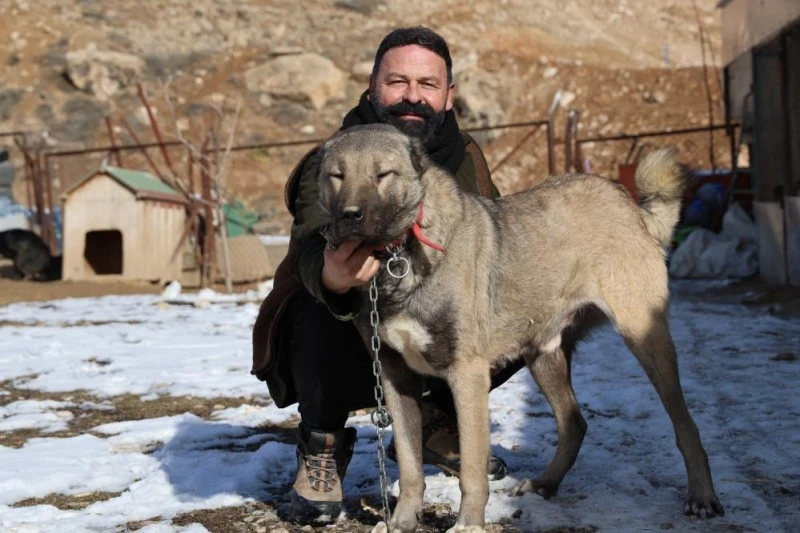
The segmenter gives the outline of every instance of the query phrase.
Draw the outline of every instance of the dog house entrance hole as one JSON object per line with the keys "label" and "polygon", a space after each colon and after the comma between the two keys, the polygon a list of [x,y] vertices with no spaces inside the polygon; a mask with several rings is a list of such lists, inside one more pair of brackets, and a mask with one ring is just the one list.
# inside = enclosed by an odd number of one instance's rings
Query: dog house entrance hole
{"label": "dog house entrance hole", "polygon": [[91,231],[86,233],[85,238],[85,249],[84,256],[88,264],[96,275],[111,275],[123,273],[123,238],[120,230],[104,230],[100,231]]}

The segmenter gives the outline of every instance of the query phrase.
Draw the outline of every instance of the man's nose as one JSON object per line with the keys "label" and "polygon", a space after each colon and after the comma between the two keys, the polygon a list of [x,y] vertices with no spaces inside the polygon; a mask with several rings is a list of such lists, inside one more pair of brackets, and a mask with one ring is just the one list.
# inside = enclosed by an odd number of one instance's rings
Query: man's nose
{"label": "man's nose", "polygon": [[360,206],[348,206],[343,209],[343,218],[347,220],[354,221],[360,221],[363,217],[363,212]]}
{"label": "man's nose", "polygon": [[418,87],[413,83],[409,83],[406,87],[404,98],[408,103],[415,104],[421,101],[421,96],[420,98]]}

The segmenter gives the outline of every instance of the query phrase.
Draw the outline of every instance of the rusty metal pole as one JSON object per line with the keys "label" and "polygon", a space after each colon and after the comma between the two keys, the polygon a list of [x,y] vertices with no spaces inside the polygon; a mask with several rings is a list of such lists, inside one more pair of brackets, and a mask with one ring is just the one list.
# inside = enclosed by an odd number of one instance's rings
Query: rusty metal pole
{"label": "rusty metal pole", "polygon": [[194,179],[194,158],[191,150],[187,147],[187,176],[189,192],[192,194],[196,193]]}
{"label": "rusty metal pole", "polygon": [[147,151],[140,142],[138,137],[135,133],[133,129],[125,118],[120,116],[120,119],[123,125],[134,140],[134,141],[141,151],[147,160],[154,172],[156,176],[162,177],[162,174],[151,157]]}
{"label": "rusty metal pole", "polygon": [[[24,166],[25,172],[26,192],[27,206],[29,210],[34,206],[33,179],[30,168],[26,161]],[[32,217],[27,217],[29,230],[33,231],[35,226],[34,221]]]}
{"label": "rusty metal pole", "polygon": [[32,157],[27,156],[31,170],[31,175],[33,179],[34,187],[34,197],[37,213],[37,219],[39,226],[40,235],[46,243],[49,239],[47,221],[45,210],[44,193],[40,177],[35,161]]}
{"label": "rusty metal pole", "polygon": [[[36,211],[35,223],[39,224],[39,230],[42,237],[47,243],[47,230],[44,216],[44,202],[43,193],[37,172],[35,162],[27,146],[27,137],[23,135],[21,141],[15,137],[14,141],[23,154],[26,171],[26,177],[29,181],[30,186],[29,193],[29,201],[28,208],[35,207]],[[33,229],[34,222],[29,219],[29,226]]]}
{"label": "rusty metal pole", "polygon": [[580,110],[575,110],[576,113],[574,119],[572,132],[574,156],[574,170],[577,172],[585,172],[584,165],[583,156],[580,143],[578,143],[578,131],[580,122],[581,112]]}
{"label": "rusty metal pole", "polygon": [[144,93],[144,90],[141,82],[137,82],[137,88],[138,94],[145,108],[152,128],[155,136],[159,144],[164,160],[173,176],[177,176],[169,156],[156,120],[154,116],[150,105]]}
{"label": "rusty metal pole", "polygon": [[41,153],[38,153],[36,159],[37,174],[43,183],[44,202],[45,214],[45,221],[47,229],[47,237],[45,241],[49,246],[51,254],[55,254],[57,248],[56,244],[55,215],[53,208],[53,193],[52,184],[48,176],[44,171],[43,157]]}
{"label": "rusty metal pole", "polygon": [[112,151],[115,156],[117,167],[123,167],[121,156],[121,152],[117,148],[115,137],[110,117],[106,115],[105,121],[110,142],[112,147]]}
{"label": "rusty metal pole", "polygon": [[203,262],[202,283],[203,288],[214,284],[216,258],[216,248],[214,222],[214,212],[213,208],[214,202],[212,195],[211,178],[209,170],[201,160],[200,164],[201,180],[201,195],[204,202],[205,210],[205,241]]}
{"label": "rusty metal pole", "polygon": [[524,136],[502,159],[492,167],[489,174],[493,174],[504,165],[505,165],[510,158],[534,135],[539,131],[539,127],[535,127]]}
{"label": "rusty metal pole", "polygon": [[573,135],[573,123],[576,116],[576,112],[573,108],[568,111],[565,133],[565,173],[569,173],[573,171],[573,147],[572,143]]}
{"label": "rusty metal pole", "polygon": [[559,106],[562,95],[561,91],[557,91],[554,96],[550,107],[548,111],[547,139],[548,151],[548,171],[550,175],[554,175],[556,171],[555,168],[555,160],[554,147],[555,141],[554,137],[555,127],[555,114]]}
{"label": "rusty metal pole", "polygon": [[54,209],[57,202],[53,196],[53,182],[50,170],[49,159],[46,154],[42,158],[42,175],[47,185],[48,204],[50,209],[51,233],[52,242],[51,243],[51,252],[55,255],[58,250],[56,239],[56,228],[55,213]]}

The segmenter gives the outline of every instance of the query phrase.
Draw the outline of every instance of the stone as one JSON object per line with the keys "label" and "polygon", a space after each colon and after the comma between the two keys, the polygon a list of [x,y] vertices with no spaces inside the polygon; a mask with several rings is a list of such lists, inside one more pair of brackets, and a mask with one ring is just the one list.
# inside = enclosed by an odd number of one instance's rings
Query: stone
{"label": "stone", "polygon": [[122,89],[138,81],[143,75],[145,68],[145,62],[135,55],[118,52],[99,50],[93,43],[82,50],[67,52],[65,56],[66,61],[65,74],[71,83],[78,89],[92,95],[101,100],[107,100],[114,96]]}
{"label": "stone", "polygon": [[372,73],[373,65],[373,61],[362,61],[352,66],[350,73],[351,76],[354,80],[365,83],[368,82],[370,77]]}
{"label": "stone", "polygon": [[[454,107],[458,115],[463,121],[465,126],[484,126],[495,125],[502,122],[505,116],[504,108],[499,99],[501,92],[501,85],[496,76],[488,73],[477,67],[471,67],[458,73],[455,82],[457,89]],[[490,142],[499,136],[499,131],[494,130],[482,132],[479,140]]]}
{"label": "stone", "polygon": [[244,75],[246,88],[253,93],[266,93],[274,99],[282,99],[300,103],[305,106],[318,111],[331,101],[342,100],[345,96],[346,75],[329,59],[313,53],[300,53],[302,54],[281,55],[259,66],[249,69]]}
{"label": "stone", "polygon": [[366,16],[371,15],[374,9],[380,4],[380,0],[338,0],[334,2],[334,6],[359,13]]}

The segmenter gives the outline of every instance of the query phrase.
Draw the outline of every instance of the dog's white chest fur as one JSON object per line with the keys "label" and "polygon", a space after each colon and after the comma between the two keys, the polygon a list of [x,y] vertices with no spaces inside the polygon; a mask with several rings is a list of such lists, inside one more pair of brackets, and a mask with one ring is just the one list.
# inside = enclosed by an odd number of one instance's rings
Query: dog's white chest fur
{"label": "dog's white chest fur", "polygon": [[433,341],[429,332],[420,322],[406,314],[401,314],[390,318],[381,324],[380,332],[382,340],[402,355],[407,365],[416,372],[429,375],[437,373],[423,356]]}

